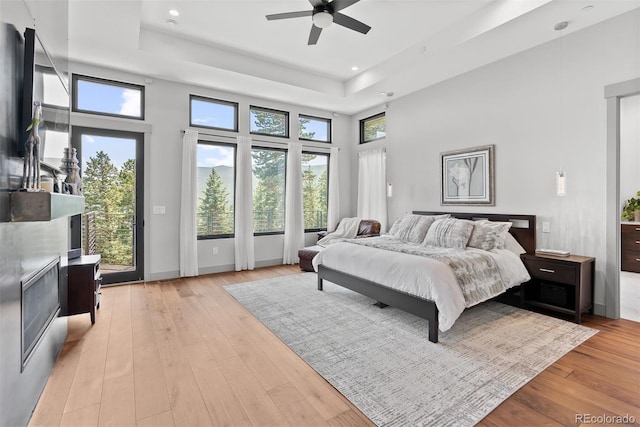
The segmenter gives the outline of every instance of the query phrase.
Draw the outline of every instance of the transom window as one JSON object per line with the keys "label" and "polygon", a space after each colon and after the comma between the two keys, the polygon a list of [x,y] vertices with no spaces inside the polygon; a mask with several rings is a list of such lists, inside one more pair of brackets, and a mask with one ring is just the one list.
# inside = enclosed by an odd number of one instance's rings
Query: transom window
{"label": "transom window", "polygon": [[299,140],[305,140],[331,143],[331,119],[322,118],[304,115],[299,115]]}
{"label": "transom window", "polygon": [[234,206],[235,172],[235,145],[199,141],[197,149],[197,232],[198,239],[234,237]]}
{"label": "transom window", "polygon": [[384,112],[379,114],[360,120],[360,144],[365,143],[376,140],[381,139],[386,137],[386,117]]}
{"label": "transom window", "polygon": [[90,113],[111,116],[131,118],[142,120],[144,119],[144,86],[79,75],[73,75],[73,111]]}
{"label": "transom window", "polygon": [[190,95],[190,125],[196,127],[200,127],[233,131],[238,132],[238,103],[202,97],[194,95]]}
{"label": "transom window", "polygon": [[250,106],[250,133],[255,134],[275,136],[289,138],[289,113],[284,111],[276,110],[254,106]]}

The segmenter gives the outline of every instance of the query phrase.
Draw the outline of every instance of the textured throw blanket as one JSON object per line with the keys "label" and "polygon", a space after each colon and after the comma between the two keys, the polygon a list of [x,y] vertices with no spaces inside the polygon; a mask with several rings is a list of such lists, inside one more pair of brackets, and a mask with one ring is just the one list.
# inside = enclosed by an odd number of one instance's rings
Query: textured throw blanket
{"label": "textured throw blanket", "polygon": [[472,249],[461,250],[428,245],[424,245],[406,242],[387,235],[364,239],[353,239],[348,241],[350,243],[431,258],[446,264],[451,268],[462,291],[466,307],[475,305],[505,291],[507,286],[502,279],[496,262],[490,255],[480,250]]}
{"label": "textured throw blanket", "polygon": [[361,219],[357,217],[351,218],[343,218],[339,223],[335,231],[328,234],[317,242],[318,245],[325,247],[329,245],[338,241],[342,241],[346,239],[354,239],[357,235],[358,230]]}

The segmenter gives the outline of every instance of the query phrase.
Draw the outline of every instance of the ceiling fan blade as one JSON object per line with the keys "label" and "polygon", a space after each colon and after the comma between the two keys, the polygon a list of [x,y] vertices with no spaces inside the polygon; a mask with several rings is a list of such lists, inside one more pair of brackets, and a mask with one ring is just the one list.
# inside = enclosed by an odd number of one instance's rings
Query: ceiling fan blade
{"label": "ceiling fan blade", "polygon": [[291,12],[283,13],[276,14],[266,15],[267,20],[276,20],[294,18],[312,16],[313,11],[299,11],[295,12]]}
{"label": "ceiling fan blade", "polygon": [[328,2],[328,0],[309,0],[310,3],[314,8],[322,5],[326,5]]}
{"label": "ceiling fan blade", "polygon": [[367,34],[367,32],[372,28],[367,25],[357,20],[343,14],[339,13],[334,13],[333,18],[333,22],[337,24],[355,31],[357,31],[363,34]]}
{"label": "ceiling fan blade", "polygon": [[314,25],[312,25],[308,41],[308,45],[315,45],[317,42],[321,33],[322,29]]}
{"label": "ceiling fan blade", "polygon": [[333,0],[330,4],[331,7],[334,12],[337,12],[346,8],[358,2],[360,0]]}

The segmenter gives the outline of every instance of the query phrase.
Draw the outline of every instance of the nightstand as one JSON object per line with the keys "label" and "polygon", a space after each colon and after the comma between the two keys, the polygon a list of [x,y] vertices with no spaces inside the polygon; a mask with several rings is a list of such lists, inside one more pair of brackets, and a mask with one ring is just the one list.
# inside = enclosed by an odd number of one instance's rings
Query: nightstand
{"label": "nightstand", "polygon": [[576,323],[580,323],[582,313],[587,312],[593,313],[593,294],[595,270],[595,258],[575,255],[564,257],[528,254],[523,254],[522,259],[531,277],[530,281],[522,285],[521,292],[521,301],[524,307],[531,306],[566,315],[572,315]]}
{"label": "nightstand", "polygon": [[99,268],[101,257],[100,255],[85,255],[68,261],[68,291],[66,304],[62,307],[61,314],[66,316],[90,312],[91,324],[95,323],[95,310],[100,307],[101,285],[102,279]]}

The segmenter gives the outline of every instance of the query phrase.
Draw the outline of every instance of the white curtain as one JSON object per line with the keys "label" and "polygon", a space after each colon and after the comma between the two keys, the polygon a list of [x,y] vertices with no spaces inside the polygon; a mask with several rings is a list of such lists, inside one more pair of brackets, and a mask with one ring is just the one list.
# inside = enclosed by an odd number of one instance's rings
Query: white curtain
{"label": "white curtain", "polygon": [[386,170],[386,154],[384,149],[378,148],[359,153],[358,195],[357,216],[364,219],[373,219],[378,220],[381,224],[381,230],[386,232],[387,222]]}
{"label": "white curtain", "polygon": [[283,264],[294,264],[299,261],[298,254],[298,250],[304,247],[304,224],[303,201],[302,176],[302,146],[298,143],[289,143],[288,148],[286,172],[285,219]]}
{"label": "white curtain", "polygon": [[339,201],[340,197],[339,188],[339,147],[331,147],[330,151],[329,170],[328,202],[327,223],[327,231],[334,231],[340,219],[339,215]]}
{"label": "white curtain", "polygon": [[253,230],[253,203],[252,170],[251,138],[242,136],[238,136],[237,142],[236,181],[235,212],[235,267],[236,271],[247,270],[253,270],[255,266],[254,241]]}
{"label": "white curtain", "polygon": [[197,206],[197,152],[198,132],[193,130],[187,129],[184,134],[183,141],[182,164],[181,198],[180,219],[180,277],[194,276],[198,276],[196,214]]}

